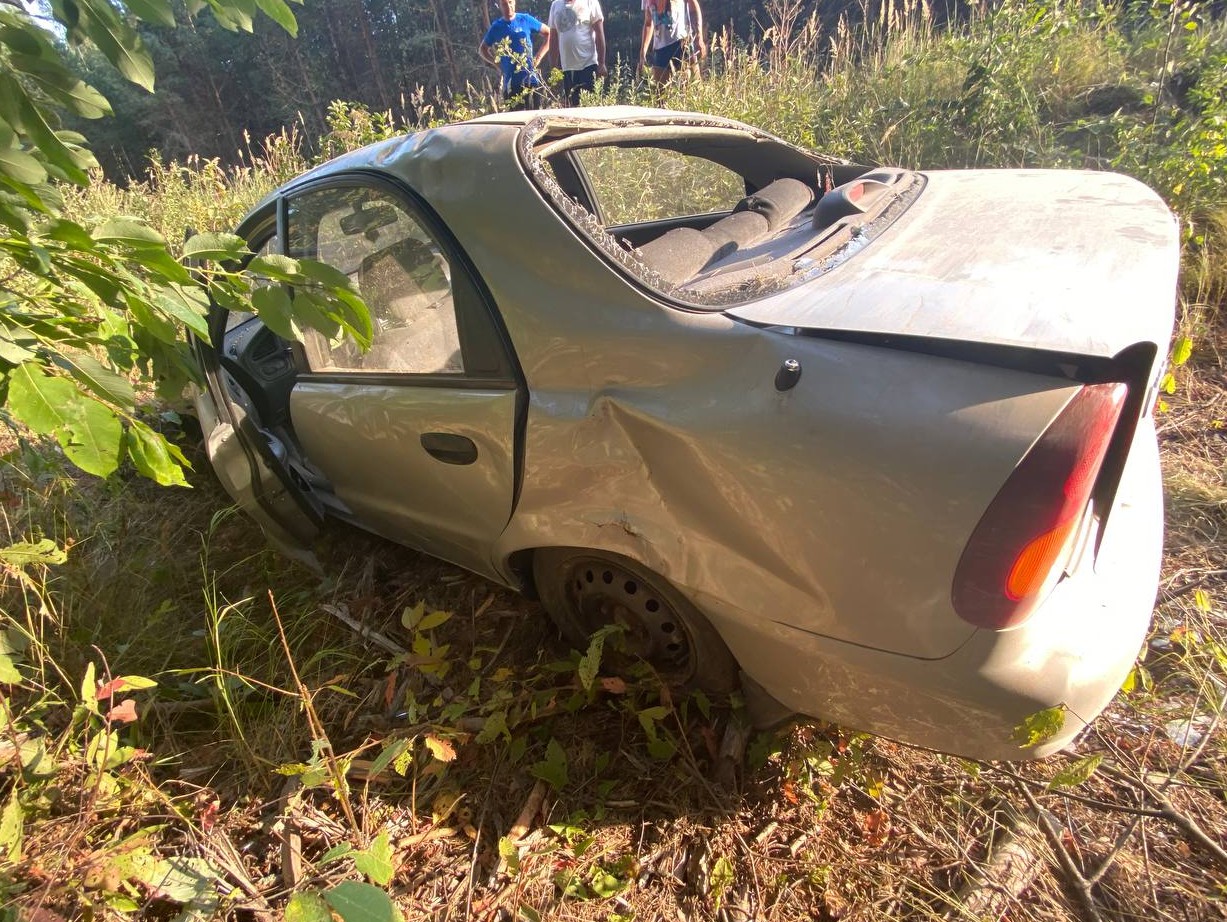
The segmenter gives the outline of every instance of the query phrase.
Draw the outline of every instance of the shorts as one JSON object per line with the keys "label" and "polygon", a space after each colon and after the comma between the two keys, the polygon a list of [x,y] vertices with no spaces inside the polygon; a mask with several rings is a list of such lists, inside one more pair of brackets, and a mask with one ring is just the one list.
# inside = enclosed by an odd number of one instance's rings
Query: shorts
{"label": "shorts", "polygon": [[685,44],[683,40],[680,40],[654,50],[652,63],[655,68],[667,70],[680,68],[683,64],[685,56]]}
{"label": "shorts", "polygon": [[582,90],[595,91],[595,83],[598,67],[595,63],[582,69],[574,71],[564,71],[564,91],[569,105],[577,107],[580,103],[580,95]]}

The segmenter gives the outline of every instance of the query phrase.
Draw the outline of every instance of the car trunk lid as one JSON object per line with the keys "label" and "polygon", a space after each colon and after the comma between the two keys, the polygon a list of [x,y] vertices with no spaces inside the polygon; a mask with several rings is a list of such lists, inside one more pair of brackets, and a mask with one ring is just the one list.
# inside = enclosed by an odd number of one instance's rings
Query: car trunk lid
{"label": "car trunk lid", "polygon": [[924,191],[889,227],[866,245],[855,234],[843,253],[822,256],[810,282],[726,311],[729,315],[749,322],[831,332],[910,337],[1027,348],[1108,358],[1139,342],[1153,343],[1161,352],[1171,334],[1179,254],[1177,226],[1169,210],[1151,189],[1120,174],[1080,171],[983,170],[928,172]]}

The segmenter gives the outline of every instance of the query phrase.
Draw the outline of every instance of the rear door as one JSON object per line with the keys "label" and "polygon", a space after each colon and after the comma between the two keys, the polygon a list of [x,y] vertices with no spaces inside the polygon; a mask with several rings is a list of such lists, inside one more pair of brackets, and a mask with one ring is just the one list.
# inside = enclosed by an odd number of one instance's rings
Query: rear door
{"label": "rear door", "polygon": [[317,332],[304,333],[295,383],[289,398],[289,416],[296,444],[312,467],[322,474],[339,504],[362,527],[480,572],[493,573],[489,549],[511,516],[518,481],[517,441],[527,396],[506,333],[485,289],[461,249],[430,209],[408,190],[369,175],[355,174],[312,184],[287,196],[283,218],[289,256],[326,262],[353,278],[372,313],[373,343],[365,353],[348,341],[330,341]]}

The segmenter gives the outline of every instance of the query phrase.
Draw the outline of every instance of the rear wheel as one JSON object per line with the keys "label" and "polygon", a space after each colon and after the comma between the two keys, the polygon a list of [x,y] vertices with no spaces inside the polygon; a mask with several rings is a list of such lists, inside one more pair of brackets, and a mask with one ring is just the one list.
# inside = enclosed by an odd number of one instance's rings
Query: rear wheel
{"label": "rear wheel", "polygon": [[612,623],[624,628],[622,647],[631,657],[647,661],[670,685],[698,687],[716,694],[725,694],[739,687],[738,665],[721,638],[704,616],[671,584],[627,557],[576,548],[539,549],[534,556],[534,577],[541,602],[568,641],[584,650],[592,633]]}

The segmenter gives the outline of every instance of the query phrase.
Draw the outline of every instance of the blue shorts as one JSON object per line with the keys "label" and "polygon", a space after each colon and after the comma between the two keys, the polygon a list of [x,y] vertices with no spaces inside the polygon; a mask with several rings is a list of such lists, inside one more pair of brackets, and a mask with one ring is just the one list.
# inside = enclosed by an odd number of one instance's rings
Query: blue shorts
{"label": "blue shorts", "polygon": [[652,62],[654,67],[667,70],[681,68],[684,58],[684,44],[681,39],[666,46],[654,49]]}

